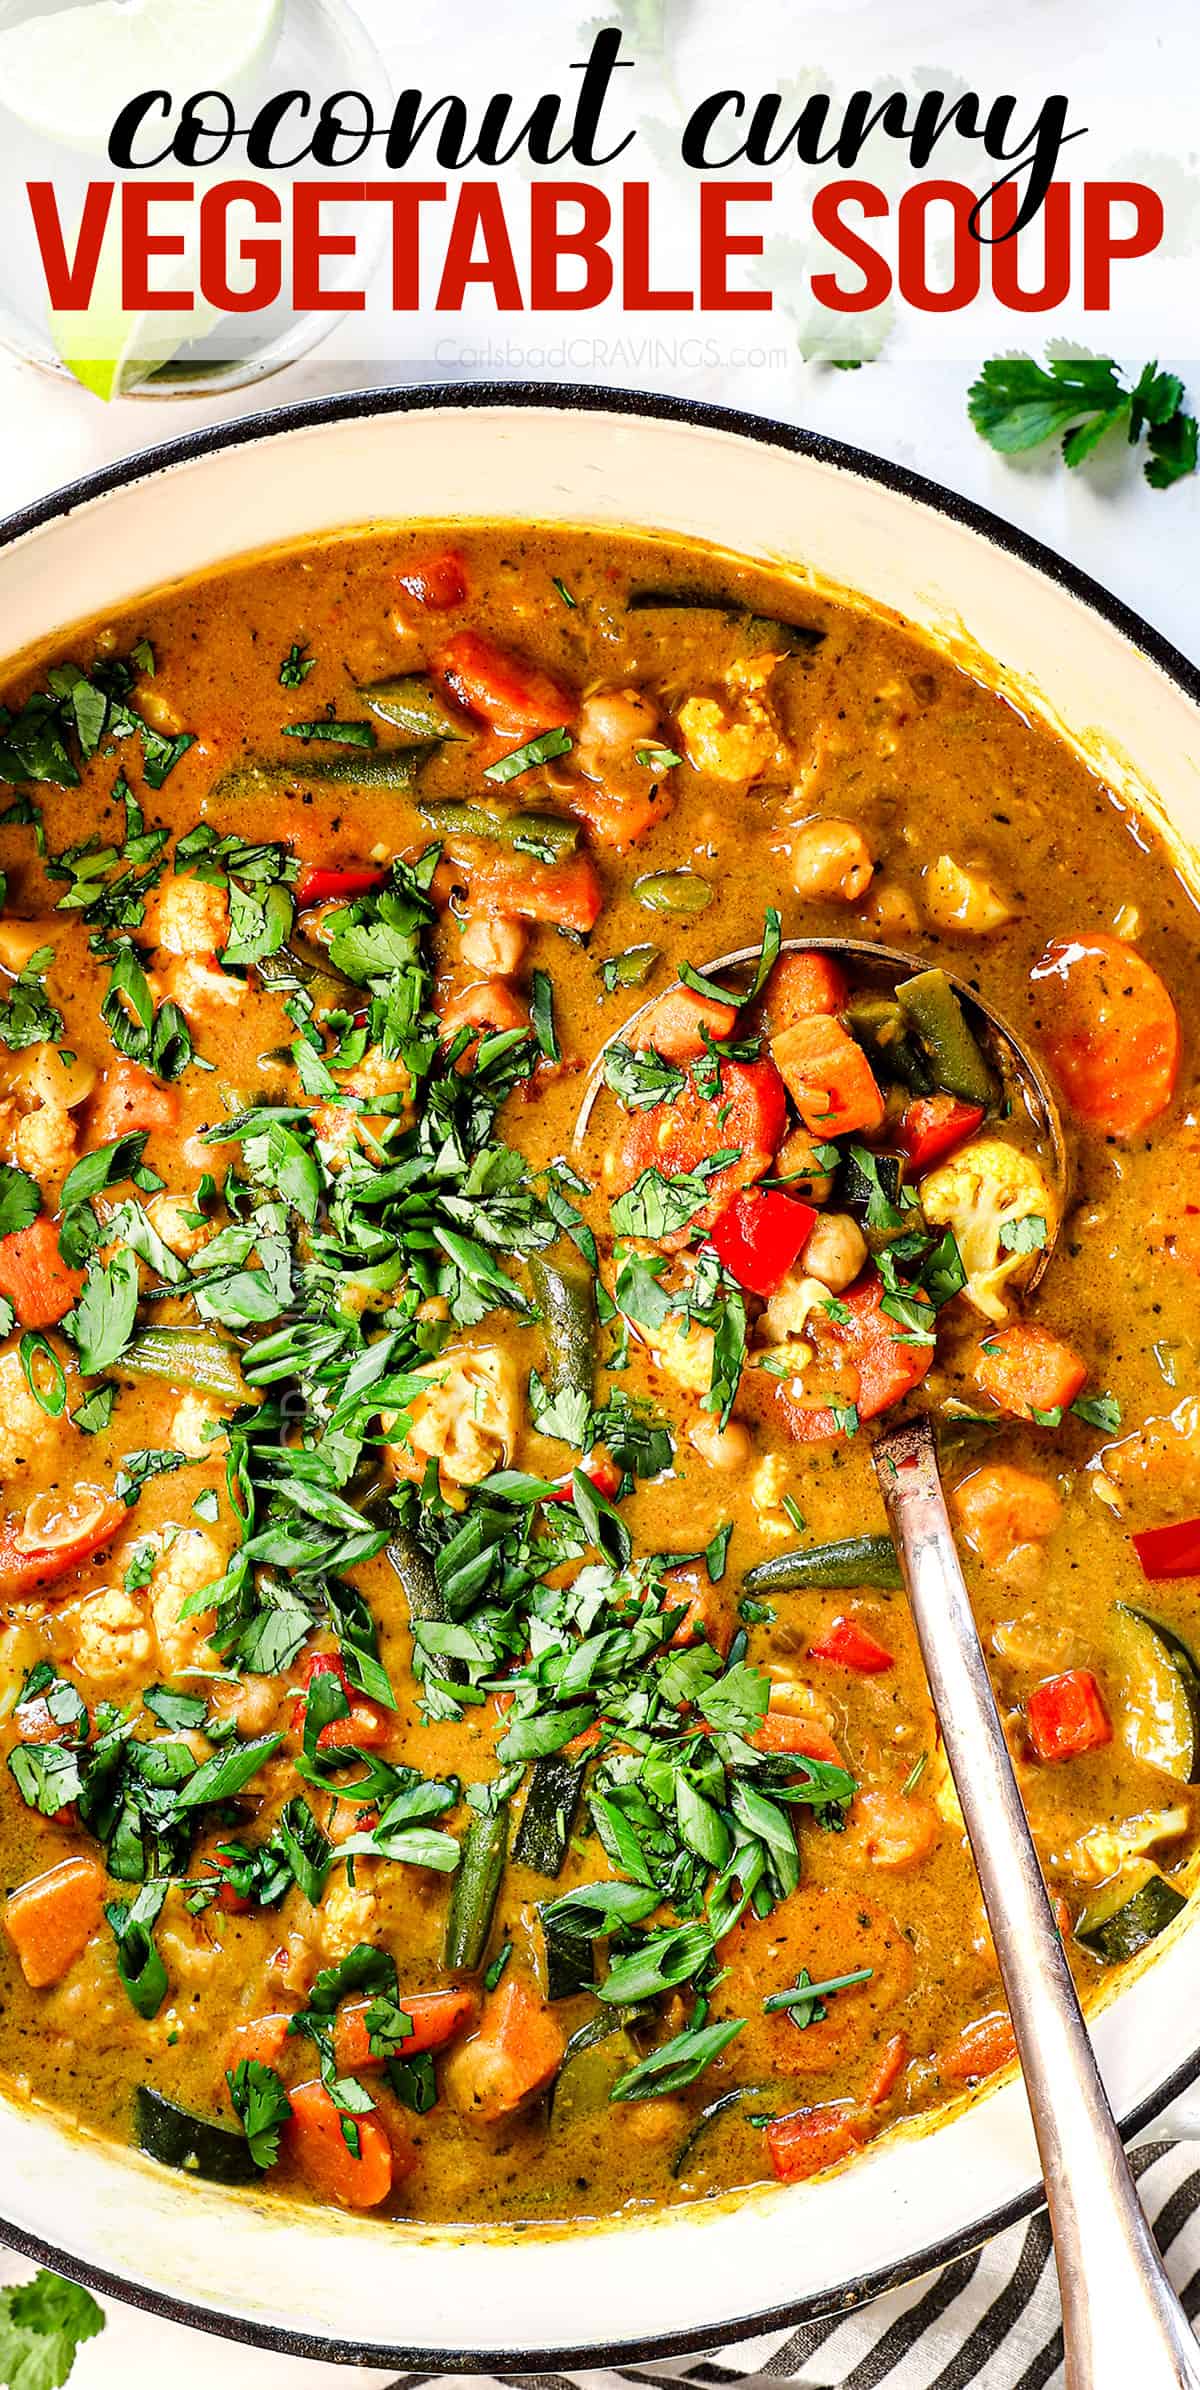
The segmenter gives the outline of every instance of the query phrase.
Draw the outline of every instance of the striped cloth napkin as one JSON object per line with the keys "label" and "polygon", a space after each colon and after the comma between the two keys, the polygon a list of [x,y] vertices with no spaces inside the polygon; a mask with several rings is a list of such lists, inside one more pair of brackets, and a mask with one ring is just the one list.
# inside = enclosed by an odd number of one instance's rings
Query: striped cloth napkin
{"label": "striped cloth napkin", "polygon": [[[106,2302],[106,2330],[81,2350],[69,2390],[160,2390],[164,2379],[180,2390],[389,2390],[555,2390],[659,2390],[659,2385],[695,2385],[695,2390],[774,2390],[788,2381],[810,2390],[1062,2390],[1062,2349],[1056,2276],[1047,2219],[1040,2213],[948,2267],[852,2312],[744,2342],[706,2356],[586,2373],[505,2373],[497,2378],[342,2369],[239,2346]],[[1195,2144],[1160,2141],[1145,2144],[1131,2154],[1144,2204],[1190,2320],[1200,2314],[1200,2157]],[[28,2276],[28,2263],[0,2250],[0,2284]]]}

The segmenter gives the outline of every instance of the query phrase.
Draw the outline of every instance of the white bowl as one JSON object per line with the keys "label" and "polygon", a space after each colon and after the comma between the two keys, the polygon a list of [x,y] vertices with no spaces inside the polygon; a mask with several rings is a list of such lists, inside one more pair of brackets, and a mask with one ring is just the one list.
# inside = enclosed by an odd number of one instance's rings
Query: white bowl
{"label": "white bowl", "polygon": [[[1006,524],[886,463],[778,425],[666,400],[584,391],[483,386],[335,398],[188,437],[70,488],[0,527],[0,656],[178,578],[312,534],[411,518],[516,519],[654,530],[708,541],[893,607],[1023,707],[1049,718],[1125,797],[1149,809],[1179,841],[1200,845],[1200,674],[1117,601]],[[63,2272],[190,2324],[302,2354],[443,2371],[606,2365],[706,2346],[843,2307],[942,2263],[1037,2204],[1039,2168],[1020,2083],[1005,2084],[933,2131],[896,2131],[835,2177],[612,2225],[491,2235],[373,2223],[217,2192],[57,2126],[49,2115],[0,2101],[0,2237]],[[1200,2074],[1196,1924],[1191,1912],[1094,2024],[1100,2059],[1117,2112],[1134,2130]]]}

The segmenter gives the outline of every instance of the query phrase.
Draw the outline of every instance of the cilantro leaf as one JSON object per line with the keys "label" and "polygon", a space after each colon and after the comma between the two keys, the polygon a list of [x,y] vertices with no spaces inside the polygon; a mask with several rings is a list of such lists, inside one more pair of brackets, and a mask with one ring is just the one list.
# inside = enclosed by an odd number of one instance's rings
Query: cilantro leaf
{"label": "cilantro leaf", "polygon": [[1151,487],[1164,488],[1197,470],[1198,430],[1196,418],[1184,410],[1184,387],[1176,375],[1160,372],[1156,363],[1146,364],[1132,390],[1123,383],[1114,360],[1099,358],[1050,358],[1045,368],[1026,355],[988,359],[968,394],[968,412],[977,431],[1002,455],[1022,454],[1052,437],[1061,436],[1064,462],[1075,468],[1094,452],[1107,433],[1122,426],[1132,446],[1146,433],[1145,476]]}
{"label": "cilantro leaf", "polygon": [[41,1194],[36,1182],[24,1171],[14,1165],[0,1164],[0,1239],[19,1232],[30,1226],[41,1211]]}
{"label": "cilantro leaf", "polygon": [[275,2164],[279,2155],[281,2131],[291,2115],[291,2103],[275,2069],[256,2060],[243,2060],[225,2074],[232,2106],[244,2129],[251,2157],[255,2165],[265,2171]]}
{"label": "cilantro leaf", "polygon": [[103,2330],[105,2317],[93,2297],[83,2288],[42,2269],[32,2279],[0,2293],[0,2377],[9,2390],[60,2390],[70,2376],[79,2347]]}

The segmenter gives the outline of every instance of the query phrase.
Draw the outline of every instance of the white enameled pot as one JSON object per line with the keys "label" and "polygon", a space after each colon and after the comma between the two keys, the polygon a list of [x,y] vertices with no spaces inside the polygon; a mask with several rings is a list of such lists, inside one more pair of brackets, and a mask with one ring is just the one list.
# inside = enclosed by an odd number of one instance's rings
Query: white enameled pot
{"label": "white enameled pot", "polygon": [[[664,400],[582,391],[478,387],[337,398],[186,438],[64,492],[0,528],[0,657],[160,586],[249,553],[322,533],[410,518],[503,518],[652,530],[711,542],[893,607],[1027,709],[1051,719],[1104,774],[1117,797],[1149,809],[1182,845],[1200,847],[1200,675],[1117,602],[1004,524],[882,462],[775,425]],[[851,2303],[944,2261],[1035,2204],[1039,2177],[1020,2084],[1006,2084],[934,2130],[894,2133],[833,2178],[613,2225],[502,2235],[416,2229],[285,2208],[270,2197],[229,2196],[57,2127],[50,2117],[0,2100],[0,2235],[47,2263],[183,2321],[307,2354],[443,2370],[596,2364],[708,2345]],[[1095,2021],[1098,2052],[1117,2114],[1137,2130],[1200,2076],[1200,1929],[1192,1905],[1146,1967]]]}

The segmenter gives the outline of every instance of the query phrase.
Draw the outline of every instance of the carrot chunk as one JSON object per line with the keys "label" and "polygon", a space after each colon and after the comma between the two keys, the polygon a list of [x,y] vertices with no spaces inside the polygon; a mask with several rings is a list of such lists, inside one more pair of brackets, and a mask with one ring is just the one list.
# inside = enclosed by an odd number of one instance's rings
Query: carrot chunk
{"label": "carrot chunk", "polygon": [[903,2032],[893,2035],[885,2045],[876,2068],[865,2093],[865,2105],[869,2108],[879,2107],[887,2101],[909,2059],[909,2042]]}
{"label": "carrot chunk", "polygon": [[794,1754],[841,1768],[844,1764],[840,1750],[829,1731],[815,1720],[790,1712],[772,1700],[764,1717],[751,1738],[754,1749],[775,1754]]}
{"label": "carrot chunk", "polygon": [[701,1057],[705,1050],[705,1037],[717,1042],[730,1038],[737,1022],[737,1008],[682,986],[669,991],[652,1004],[634,1028],[629,1042],[636,1052],[651,1047],[667,1059],[680,1063]]}
{"label": "carrot chunk", "polygon": [[560,2065],[565,2045],[564,2034],[552,2012],[525,1978],[510,1974],[485,2002],[478,2032],[454,2052],[445,2067],[444,2082],[450,2100],[469,2120],[490,2125],[509,2115],[547,2086]]}
{"label": "carrot chunk", "polygon": [[676,1101],[647,1109],[629,1120],[616,1156],[610,1193],[630,1189],[645,1170],[655,1168],[666,1177],[690,1172],[719,1153],[732,1153],[736,1158],[712,1174],[707,1183],[709,1199],[679,1238],[664,1239],[663,1243],[687,1242],[693,1230],[709,1228],[736,1194],[768,1171],[787,1124],[784,1086],[773,1064],[765,1059],[749,1063],[727,1061],[720,1064],[717,1097],[709,1101],[691,1080]]}
{"label": "carrot chunk", "polygon": [[[399,2006],[412,2023],[412,2033],[405,2038],[398,2054],[404,2059],[443,2047],[475,2021],[478,2004],[474,1993],[468,1989],[451,1989],[437,1993],[400,1995]],[[370,2001],[348,2004],[338,2015],[335,2030],[335,2053],[340,2072],[349,2073],[381,2067],[384,2061],[372,2051],[366,2019]]]}
{"label": "carrot chunk", "polygon": [[486,855],[477,847],[455,872],[468,883],[474,908],[587,934],[594,927],[603,906],[603,887],[592,855],[582,852],[559,862],[549,863],[518,855]]}
{"label": "carrot chunk", "polygon": [[528,659],[496,645],[475,631],[465,630],[456,634],[432,659],[432,670],[462,704],[483,718],[499,736],[526,740],[541,732],[573,723],[578,713],[578,698]]}
{"label": "carrot chunk", "polygon": [[227,2068],[232,2072],[241,2061],[251,2061],[277,2069],[289,2046],[291,2017],[289,2012],[274,2012],[242,2022],[233,2029],[228,2045]]}
{"label": "carrot chunk", "polygon": [[835,1017],[820,1014],[800,1019],[771,1040],[771,1054],[805,1125],[813,1133],[831,1139],[856,1131],[870,1132],[881,1126],[886,1106],[864,1051]]}
{"label": "carrot chunk", "polygon": [[770,972],[760,1003],[763,1022],[770,1038],[781,1034],[797,1023],[816,1015],[834,1015],[842,1011],[848,999],[848,988],[844,973],[835,959],[821,950],[787,952],[780,956]]}
{"label": "carrot chunk", "polygon": [[48,1215],[42,1215],[28,1227],[0,1239],[0,1293],[10,1299],[22,1328],[41,1329],[59,1323],[77,1299],[84,1282],[84,1271],[69,1268],[60,1254],[58,1229]]}
{"label": "carrot chunk", "polygon": [[956,1514],[980,1559],[987,1565],[1000,1565],[1023,1545],[1043,1542],[1053,1531],[1061,1515],[1062,1503],[1055,1487],[1045,1479],[1009,1464],[991,1464],[978,1470],[954,1489],[952,1500]]}
{"label": "carrot chunk", "polygon": [[46,1988],[59,1982],[86,1947],[102,1922],[105,1884],[104,1871],[91,1859],[75,1856],[21,1886],[5,1903],[5,1923],[27,1983],[33,1988]]}
{"label": "carrot chunk", "polygon": [[402,567],[397,575],[400,585],[423,606],[432,611],[444,611],[463,603],[468,593],[464,558],[456,551],[451,550],[416,560]]}
{"label": "carrot chunk", "polygon": [[996,2011],[974,2020],[961,2031],[942,2053],[938,2065],[942,2082],[956,2084],[978,2081],[1005,2068],[1016,2057],[1016,2045],[1010,2020],[1006,2012]]}
{"label": "carrot chunk", "polygon": [[900,1792],[877,1789],[856,1793],[849,1816],[842,1847],[849,1853],[861,1854],[870,1865],[897,1871],[919,1864],[936,1844],[942,1826],[938,1812],[930,1801]]}
{"label": "carrot chunk", "polygon": [[1087,1378],[1086,1366],[1071,1346],[1049,1329],[1035,1322],[1021,1322],[985,1338],[973,1367],[978,1386],[1005,1412],[1014,1417],[1051,1424],[1078,1396]]}
{"label": "carrot chunk", "polygon": [[416,2152],[393,2141],[374,2111],[353,2117],[359,2144],[357,2156],[347,2143],[342,2127],[342,2117],[328,2091],[318,2079],[299,2085],[289,2096],[292,2112],[282,2136],[284,2147],[309,2187],[322,2199],[352,2209],[371,2209],[387,2200],[396,2182],[416,2164]]}
{"label": "carrot chunk", "polygon": [[1096,1679],[1090,1670],[1082,1668],[1062,1673],[1039,1686],[1028,1697],[1026,1712],[1030,1738],[1037,1756],[1046,1763],[1065,1760],[1110,1743],[1113,1732]]}
{"label": "carrot chunk", "polygon": [[1172,997],[1158,974],[1134,948],[1115,936],[1097,934],[1071,941],[1053,940],[1031,974],[1034,986],[1044,998],[1044,1011],[1038,1025],[1053,1069],[1069,1103],[1080,1118],[1102,1133],[1124,1140],[1137,1135],[1167,1107],[1174,1091],[1181,1051],[1180,1023]]}
{"label": "carrot chunk", "polygon": [[859,2114],[851,2103],[844,2102],[803,2109],[772,2120],[765,2128],[765,2140],[773,2170],[780,2183],[806,2179],[863,2147],[868,2137]]}
{"label": "carrot chunk", "polygon": [[124,1060],[105,1073],[100,1089],[92,1103],[88,1126],[90,1146],[103,1146],[128,1133],[144,1130],[150,1133],[174,1128],[179,1116],[180,1099],[176,1089],[163,1086],[137,1064]]}

